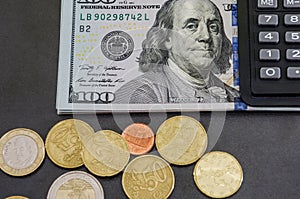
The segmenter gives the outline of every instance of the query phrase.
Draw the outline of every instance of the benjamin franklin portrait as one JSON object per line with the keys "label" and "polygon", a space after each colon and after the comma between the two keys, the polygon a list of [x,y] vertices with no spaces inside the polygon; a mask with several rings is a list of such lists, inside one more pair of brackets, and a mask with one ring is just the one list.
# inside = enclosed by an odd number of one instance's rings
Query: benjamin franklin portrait
{"label": "benjamin franklin portrait", "polygon": [[224,30],[223,19],[219,10],[215,4],[209,0],[167,0],[157,13],[153,26],[148,31],[145,39],[142,44],[142,51],[138,57],[139,69],[143,74],[122,86],[116,93],[115,103],[152,104],[159,103],[208,103],[231,102],[239,95],[237,90],[227,85],[218,78],[215,74],[225,74],[231,66],[230,61],[232,54],[232,45]]}

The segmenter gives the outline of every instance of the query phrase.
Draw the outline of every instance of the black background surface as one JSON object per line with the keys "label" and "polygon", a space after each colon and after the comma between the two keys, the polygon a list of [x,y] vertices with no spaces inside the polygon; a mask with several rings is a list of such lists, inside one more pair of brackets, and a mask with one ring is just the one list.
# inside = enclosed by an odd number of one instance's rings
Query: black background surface
{"label": "black background surface", "polygon": [[[60,18],[60,0],[32,0],[28,1],[20,0],[1,0],[0,5],[0,130],[0,135],[14,128],[21,127],[33,129],[45,140],[47,133],[54,124],[64,119],[73,118],[73,116],[57,116],[55,107]],[[300,112],[227,112],[224,126],[221,135],[213,149],[226,151],[234,155],[240,162],[244,171],[244,180],[241,189],[231,198],[240,199],[279,199],[283,198],[294,199],[300,198]],[[46,157],[40,168],[31,175],[24,177],[11,177],[0,170],[0,199],[13,195],[22,195],[34,199],[41,199],[46,198],[49,189],[53,181],[62,174],[70,170],[64,169],[55,165]],[[172,165],[176,178],[175,188],[170,198],[178,199],[207,198],[197,188],[194,183],[192,173],[195,164],[182,167]],[[129,123],[126,114],[100,114],[96,116],[80,116],[88,122],[96,117],[99,121],[91,124],[94,128],[111,129],[121,133],[120,125],[116,124],[116,116],[119,122]],[[106,199],[126,198],[121,185],[122,173],[114,177],[106,178],[98,178],[104,189]],[[158,126],[152,125],[152,121],[167,114],[168,118],[181,113],[135,113],[131,115],[131,119],[136,122],[149,123],[155,132]],[[182,113],[198,117],[207,130],[210,125],[212,118],[224,115],[224,113],[195,112],[197,113]],[[83,166],[77,169],[87,171]]]}

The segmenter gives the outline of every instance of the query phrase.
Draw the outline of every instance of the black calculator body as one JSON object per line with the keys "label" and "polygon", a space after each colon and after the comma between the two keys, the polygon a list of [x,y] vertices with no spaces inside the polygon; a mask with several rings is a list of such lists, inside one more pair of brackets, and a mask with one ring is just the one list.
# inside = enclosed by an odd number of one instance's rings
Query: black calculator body
{"label": "black calculator body", "polygon": [[238,0],[238,6],[239,62],[240,88],[242,100],[247,104],[252,106],[275,107],[289,107],[300,106],[300,0]]}

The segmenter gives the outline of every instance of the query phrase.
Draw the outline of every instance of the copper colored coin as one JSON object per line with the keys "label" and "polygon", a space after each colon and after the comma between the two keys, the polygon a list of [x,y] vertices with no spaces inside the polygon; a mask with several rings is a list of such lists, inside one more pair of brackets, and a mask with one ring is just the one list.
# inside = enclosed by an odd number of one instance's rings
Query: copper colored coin
{"label": "copper colored coin", "polygon": [[144,154],[150,151],[152,148],[154,144],[154,134],[150,127],[144,124],[140,123],[134,123],[125,128],[125,129],[122,133],[122,135],[126,140],[129,146],[131,154],[138,155]]}

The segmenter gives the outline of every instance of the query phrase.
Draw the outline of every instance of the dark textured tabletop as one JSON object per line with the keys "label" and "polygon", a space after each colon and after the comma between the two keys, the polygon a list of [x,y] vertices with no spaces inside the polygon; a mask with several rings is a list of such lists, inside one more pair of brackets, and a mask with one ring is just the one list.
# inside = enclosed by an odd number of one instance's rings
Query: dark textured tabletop
{"label": "dark textured tabletop", "polygon": [[[238,199],[296,199],[300,198],[300,112],[227,112],[159,113],[138,113],[77,115],[57,116],[55,108],[60,18],[60,0],[32,0],[28,1],[20,0],[1,0],[0,5],[0,136],[12,129],[19,127],[30,128],[39,133],[44,141],[48,132],[52,126],[63,119],[72,118],[81,119],[91,124],[95,130],[110,129],[119,132],[127,125],[133,122],[142,122],[148,124],[155,132],[163,120],[169,117],[182,114],[191,116],[201,121],[208,133],[209,141],[209,150],[217,150],[226,151],[234,155],[239,161],[243,168],[244,174],[244,179],[241,189],[231,198]],[[46,157],[40,168],[30,175],[23,177],[11,177],[0,170],[0,199],[13,195],[22,195],[34,199],[41,199],[46,198],[49,189],[53,181],[62,174],[71,171],[57,166]],[[175,188],[170,198],[177,199],[208,198],[197,189],[192,175],[195,164],[187,166],[172,166],[175,174]],[[121,185],[122,172],[116,176],[107,178],[96,177],[102,184],[106,198],[111,199],[126,198]],[[76,170],[88,171],[83,166]],[[150,153],[158,154],[155,148]]]}

